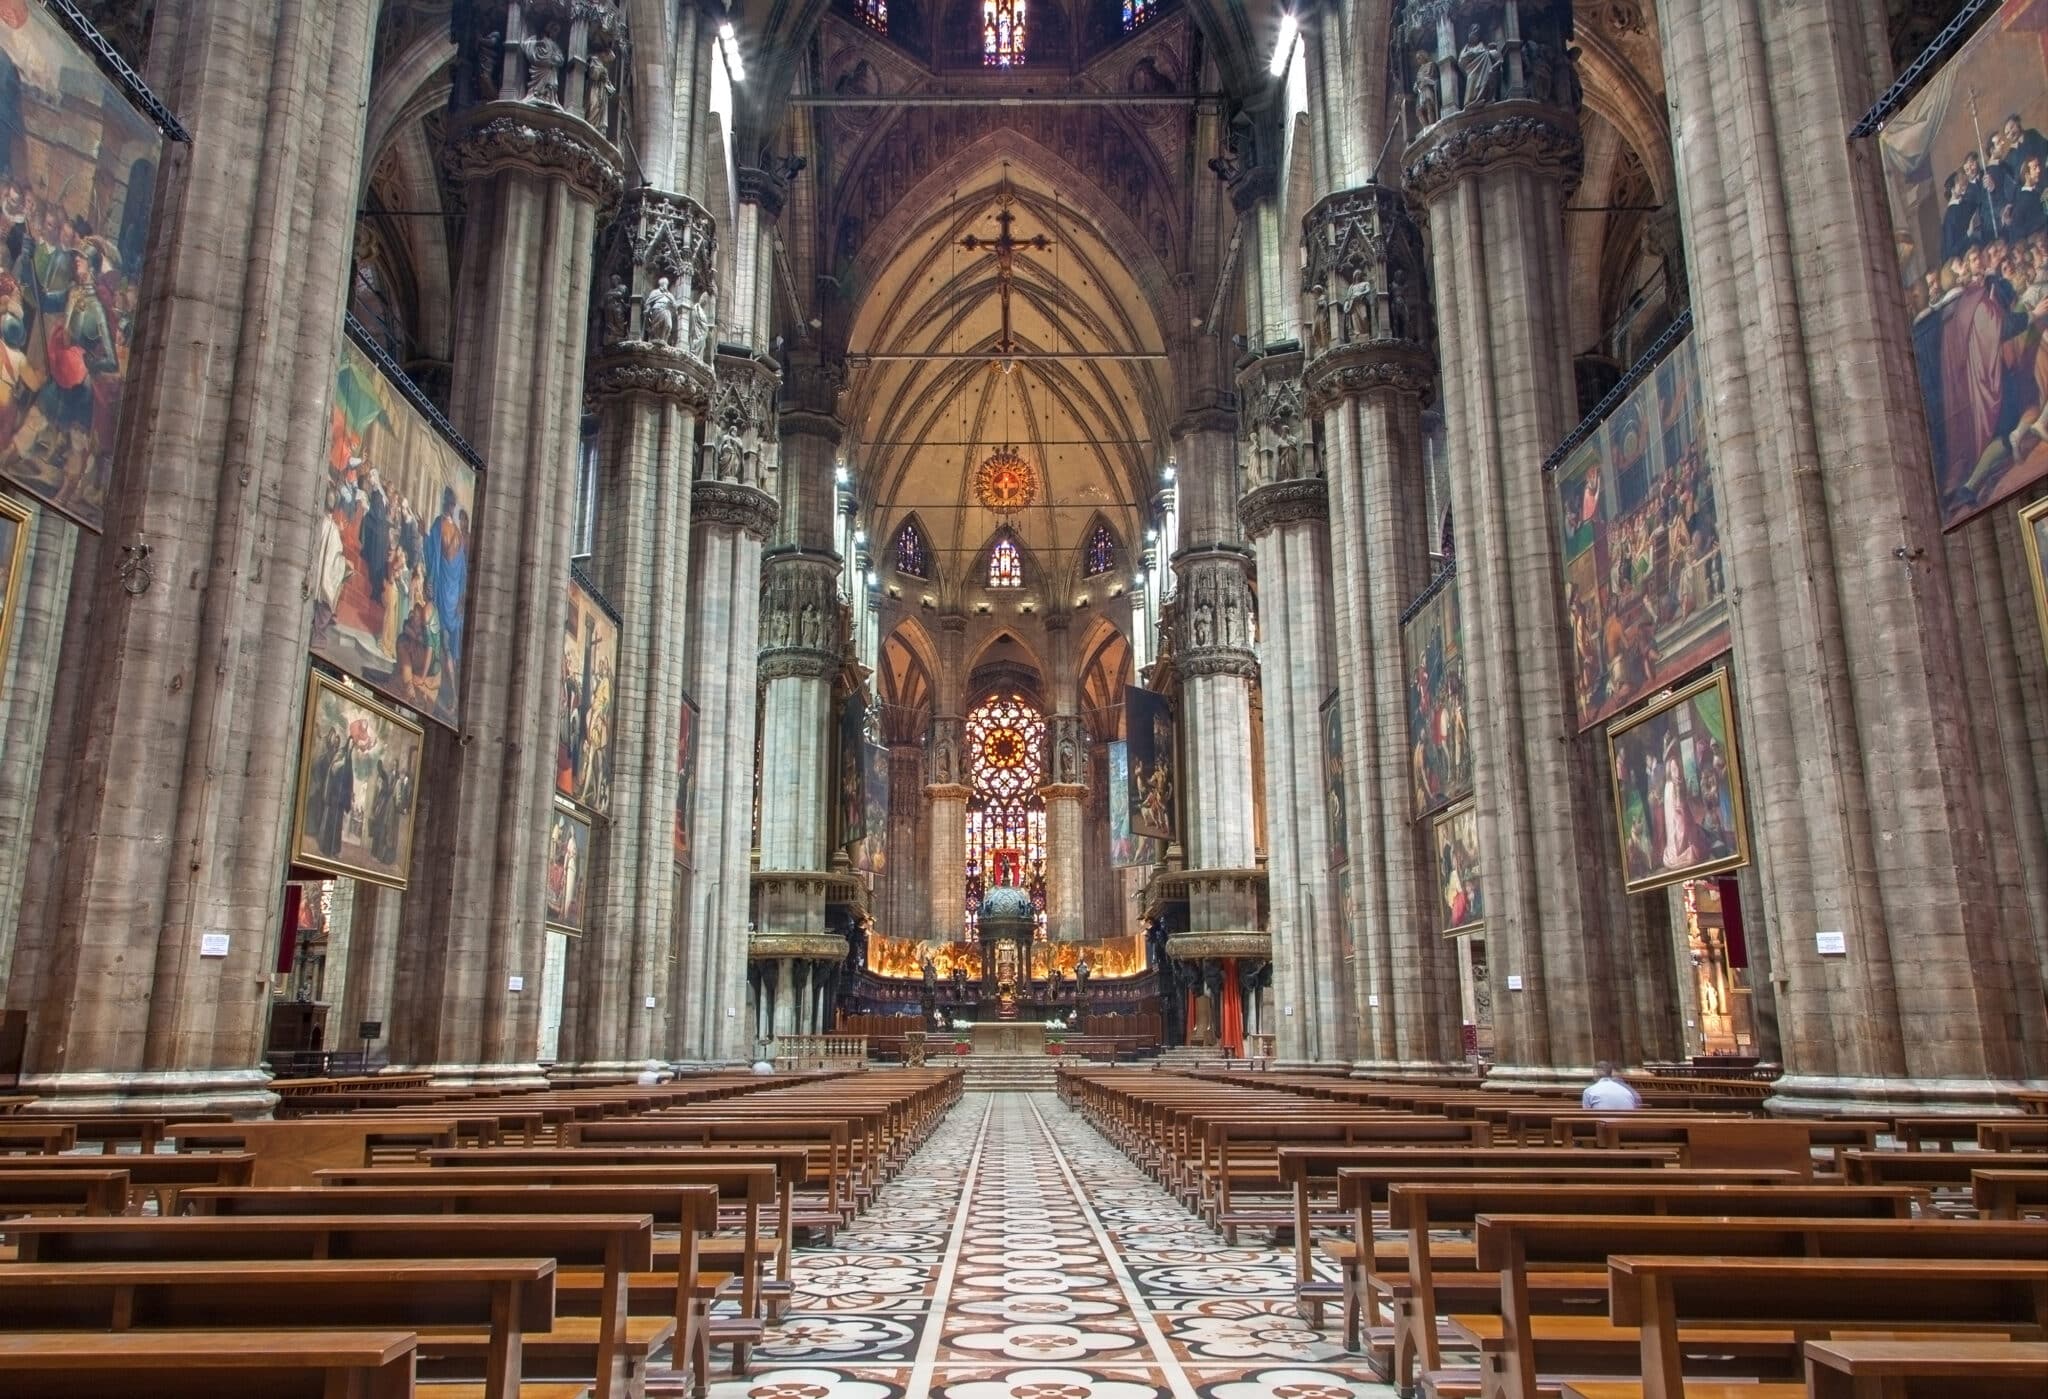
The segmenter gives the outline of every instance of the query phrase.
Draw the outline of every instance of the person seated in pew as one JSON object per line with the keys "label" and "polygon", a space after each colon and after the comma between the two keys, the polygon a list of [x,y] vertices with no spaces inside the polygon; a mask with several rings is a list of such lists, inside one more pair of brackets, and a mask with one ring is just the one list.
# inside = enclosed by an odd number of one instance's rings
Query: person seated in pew
{"label": "person seated in pew", "polygon": [[1581,1107],[1590,1110],[1633,1110],[1642,1107],[1642,1098],[1630,1085],[1620,1078],[1618,1066],[1612,1061],[1602,1060],[1597,1065],[1598,1078],[1581,1093]]}
{"label": "person seated in pew", "polygon": [[674,1075],[660,1060],[648,1059],[638,1076],[636,1086],[655,1086],[672,1080]]}

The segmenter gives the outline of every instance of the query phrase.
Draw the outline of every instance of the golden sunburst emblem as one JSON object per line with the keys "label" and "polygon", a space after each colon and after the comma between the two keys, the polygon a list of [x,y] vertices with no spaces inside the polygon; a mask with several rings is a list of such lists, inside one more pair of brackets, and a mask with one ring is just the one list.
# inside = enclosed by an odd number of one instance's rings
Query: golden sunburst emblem
{"label": "golden sunburst emblem", "polygon": [[977,498],[984,507],[992,511],[1005,514],[1026,508],[1035,503],[1038,493],[1038,483],[1033,468],[1012,446],[1005,444],[981,463],[975,476],[974,487]]}

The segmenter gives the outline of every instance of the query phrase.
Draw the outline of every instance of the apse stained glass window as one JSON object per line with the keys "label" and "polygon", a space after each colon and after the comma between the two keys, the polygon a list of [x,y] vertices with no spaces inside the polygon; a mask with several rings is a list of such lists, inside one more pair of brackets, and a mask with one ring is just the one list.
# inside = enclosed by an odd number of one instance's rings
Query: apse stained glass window
{"label": "apse stained glass window", "polygon": [[1085,576],[1092,578],[1109,572],[1117,566],[1117,548],[1114,536],[1105,524],[1098,522],[1093,529],[1087,547],[1085,563]]}
{"label": "apse stained glass window", "polygon": [[895,542],[895,567],[899,573],[923,580],[931,579],[930,557],[926,541],[913,523],[906,522],[898,532]]}
{"label": "apse stained glass window", "polygon": [[996,540],[990,551],[987,584],[991,588],[1021,588],[1023,584],[1023,570],[1021,552],[1015,540],[1007,534]]}
{"label": "apse stained glass window", "polygon": [[990,698],[969,714],[964,722],[971,791],[966,819],[965,939],[977,937],[980,902],[989,888],[1004,885],[1028,889],[1032,897],[1036,938],[1045,936],[1044,860],[1045,812],[1039,789],[1043,782],[1046,724],[1042,713],[1026,698],[1015,693]]}
{"label": "apse stained glass window", "polygon": [[1024,61],[1026,33],[1026,0],[983,0],[984,16],[983,51],[984,66],[1006,67],[1020,64]]}
{"label": "apse stained glass window", "polygon": [[888,31],[888,13],[887,0],[857,0],[857,6],[862,19],[868,26],[885,35]]}
{"label": "apse stained glass window", "polygon": [[1152,8],[1151,0],[1122,0],[1122,25],[1124,32],[1129,33],[1149,19]]}

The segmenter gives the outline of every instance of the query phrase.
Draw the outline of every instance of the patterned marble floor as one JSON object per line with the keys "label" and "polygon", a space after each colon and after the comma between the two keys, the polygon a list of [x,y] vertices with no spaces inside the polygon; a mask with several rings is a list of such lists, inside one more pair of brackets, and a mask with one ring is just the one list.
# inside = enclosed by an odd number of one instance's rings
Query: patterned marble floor
{"label": "patterned marble floor", "polygon": [[1361,1363],[1294,1315],[1291,1255],[1265,1247],[1229,1248],[1051,1095],[968,1095],[861,1219],[828,1248],[800,1252],[793,1263],[796,1293],[790,1318],[758,1351],[754,1377],[716,1382],[712,1399],[1252,1399],[1391,1399],[1394,1390],[1371,1381]]}

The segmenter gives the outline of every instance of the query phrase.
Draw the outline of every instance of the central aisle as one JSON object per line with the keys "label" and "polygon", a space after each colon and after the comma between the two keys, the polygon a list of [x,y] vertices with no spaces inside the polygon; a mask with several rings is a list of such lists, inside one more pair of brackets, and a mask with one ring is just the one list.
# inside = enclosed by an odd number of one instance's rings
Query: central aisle
{"label": "central aisle", "polygon": [[756,1376],[715,1385],[716,1399],[1106,1399],[1392,1399],[1392,1388],[1369,1382],[1361,1361],[1310,1329],[1293,1314],[1291,1255],[1265,1247],[1228,1248],[1051,1094],[968,1095],[869,1211],[830,1248],[796,1254],[793,1316],[757,1353]]}

